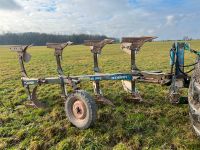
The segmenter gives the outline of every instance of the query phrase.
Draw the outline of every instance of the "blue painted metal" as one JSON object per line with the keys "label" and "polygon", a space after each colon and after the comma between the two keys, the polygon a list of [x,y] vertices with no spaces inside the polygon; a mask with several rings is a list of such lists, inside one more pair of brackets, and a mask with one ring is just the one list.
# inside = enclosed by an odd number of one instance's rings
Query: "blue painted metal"
{"label": "blue painted metal", "polygon": [[175,53],[173,49],[171,49],[170,52],[170,65],[174,65],[175,61]]}
{"label": "blue painted metal", "polygon": [[184,43],[177,43],[175,44],[176,46],[176,57],[177,55],[176,62],[176,68],[175,75],[178,75],[176,76],[180,75],[184,74],[181,72],[184,72],[184,66],[183,68],[184,64],[184,49],[185,51],[183,44]]}
{"label": "blue painted metal", "polygon": [[111,75],[107,74],[109,75],[95,75],[90,77],[90,80],[93,81],[108,80],[130,80],[131,82],[132,78],[132,75],[130,74],[109,74]]}

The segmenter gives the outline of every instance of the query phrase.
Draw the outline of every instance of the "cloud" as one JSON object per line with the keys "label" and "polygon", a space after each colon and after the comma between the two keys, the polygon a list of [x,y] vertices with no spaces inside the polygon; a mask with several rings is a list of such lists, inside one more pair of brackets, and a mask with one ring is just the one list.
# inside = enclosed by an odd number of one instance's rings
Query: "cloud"
{"label": "cloud", "polygon": [[1,9],[6,10],[17,10],[21,9],[21,7],[18,3],[13,0],[0,0],[0,11]]}
{"label": "cloud", "polygon": [[169,16],[166,16],[166,25],[173,25],[175,20],[175,16],[171,15],[167,15]]}
{"label": "cloud", "polygon": [[[163,39],[179,39],[186,35],[196,38],[200,38],[199,31],[200,21],[200,1],[194,0],[182,0],[182,2],[175,2],[172,0],[154,0],[156,1],[148,0],[103,0],[52,0],[16,0],[16,4],[18,4],[24,9],[20,11],[4,11],[0,10],[0,16],[1,20],[0,25],[0,33],[5,32],[40,32],[66,34],[80,33],[97,34],[103,34],[114,37],[131,36],[155,35]],[[0,8],[2,7],[1,0],[0,1]],[[10,3],[12,1],[6,0]]]}

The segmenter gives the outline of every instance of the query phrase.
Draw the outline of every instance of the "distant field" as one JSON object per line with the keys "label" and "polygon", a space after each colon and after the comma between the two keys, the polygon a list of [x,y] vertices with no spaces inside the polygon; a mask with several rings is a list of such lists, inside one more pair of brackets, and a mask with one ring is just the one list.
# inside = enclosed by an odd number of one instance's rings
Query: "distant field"
{"label": "distant field", "polygon": [[[120,81],[116,82],[106,81],[101,84],[105,96],[113,101],[116,107],[114,108],[100,104],[98,106],[98,117],[94,126],[86,130],[80,130],[71,125],[65,117],[64,104],[60,96],[60,89],[59,85],[49,85],[41,86],[38,91],[38,98],[49,105],[46,110],[40,109],[26,108],[23,104],[23,100],[27,98],[24,89],[21,84],[19,66],[16,53],[10,52],[6,46],[0,46],[0,103],[0,132],[0,149],[111,149],[113,148],[118,149],[200,149],[200,144],[199,140],[193,132],[189,118],[187,105],[180,105],[174,106],[169,103],[166,97],[168,92],[168,87],[163,87],[159,85],[138,83],[137,87],[144,99],[144,103],[136,104],[122,100],[128,95],[123,89]],[[172,42],[151,42],[144,45],[137,56],[137,61],[138,67],[142,70],[162,70],[165,72],[169,71],[169,52]],[[64,51],[62,64],[66,75],[69,73],[72,75],[92,74],[93,59],[88,46],[69,46]],[[57,76],[55,59],[53,54],[53,50],[42,47],[32,47],[29,51],[32,55],[32,59],[30,63],[26,64],[28,75],[31,77],[42,77]],[[124,72],[129,71],[130,65],[130,56],[120,50],[119,44],[105,46],[103,50],[100,60],[101,71],[105,73]],[[82,82],[81,87],[86,90],[92,95],[92,84],[89,82]],[[186,63],[194,62],[195,56],[187,52]],[[195,49],[200,49],[200,41],[192,41],[191,46]],[[187,96],[187,90],[183,90],[183,96]]]}

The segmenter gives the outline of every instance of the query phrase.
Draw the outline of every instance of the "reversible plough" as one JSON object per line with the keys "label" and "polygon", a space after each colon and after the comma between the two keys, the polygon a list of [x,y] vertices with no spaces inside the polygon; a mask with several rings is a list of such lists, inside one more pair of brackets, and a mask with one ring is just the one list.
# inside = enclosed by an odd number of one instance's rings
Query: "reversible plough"
{"label": "reversible plough", "polygon": [[[57,69],[58,77],[40,78],[29,78],[25,69],[24,62],[29,62],[31,57],[27,50],[32,45],[20,46],[13,46],[9,49],[18,53],[19,63],[21,68],[22,84],[25,88],[27,92],[30,102],[29,106],[38,107],[46,107],[44,104],[37,100],[36,92],[38,86],[45,84],[59,84],[62,92],[61,96],[65,101],[65,108],[66,114],[70,122],[77,127],[81,129],[86,129],[95,121],[97,108],[96,103],[90,95],[85,91],[79,88],[78,84],[83,80],[93,81],[93,87],[96,101],[101,102],[105,104],[114,105],[110,100],[104,97],[100,85],[100,81],[105,80],[121,80],[123,86],[126,91],[130,93],[130,99],[138,102],[142,101],[142,97],[140,96],[139,92],[136,88],[136,82],[140,82],[155,83],[170,86],[169,94],[169,98],[171,103],[179,103],[180,96],[179,91],[180,88],[188,88],[191,80],[191,77],[187,74],[195,69],[185,72],[184,68],[198,65],[198,58],[196,63],[189,65],[184,65],[184,51],[187,50],[200,56],[199,52],[190,48],[189,44],[182,42],[175,42],[170,50],[170,61],[171,69],[169,73],[164,73],[161,71],[140,71],[136,65],[136,54],[140,49],[142,45],[146,42],[151,41],[157,37],[127,37],[122,39],[121,44],[121,49],[127,53],[131,55],[130,68],[130,72],[122,73],[105,74],[101,73],[98,62],[98,55],[100,55],[103,48],[106,44],[111,44],[115,41],[111,39],[106,39],[101,41],[93,40],[89,40],[85,41],[85,45],[90,47],[91,53],[93,54],[94,66],[93,70],[95,74],[91,75],[79,75],[75,76],[65,75],[62,68],[61,63],[62,55],[64,48],[72,44],[72,42],[60,43],[47,43],[47,48],[51,48],[54,49],[54,54],[56,59],[57,65]],[[197,86],[195,82],[195,78],[192,78],[192,84],[190,87],[189,102],[190,106],[190,115],[192,119],[194,128],[197,133],[200,131],[200,123],[196,121],[199,116],[200,119],[200,112],[194,103],[197,102],[195,97],[194,90],[195,90],[194,85]],[[71,87],[74,92],[68,93],[67,87]],[[200,87],[199,89],[199,95],[200,93]]]}

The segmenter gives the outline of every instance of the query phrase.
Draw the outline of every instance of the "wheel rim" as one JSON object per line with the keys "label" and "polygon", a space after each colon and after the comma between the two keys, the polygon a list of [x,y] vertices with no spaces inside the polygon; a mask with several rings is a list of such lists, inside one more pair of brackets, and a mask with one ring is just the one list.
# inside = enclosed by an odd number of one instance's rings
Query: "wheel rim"
{"label": "wheel rim", "polygon": [[73,105],[73,109],[72,109],[74,117],[77,119],[83,120],[86,116],[87,110],[85,104],[84,105],[83,101],[79,100],[76,100]]}

